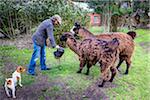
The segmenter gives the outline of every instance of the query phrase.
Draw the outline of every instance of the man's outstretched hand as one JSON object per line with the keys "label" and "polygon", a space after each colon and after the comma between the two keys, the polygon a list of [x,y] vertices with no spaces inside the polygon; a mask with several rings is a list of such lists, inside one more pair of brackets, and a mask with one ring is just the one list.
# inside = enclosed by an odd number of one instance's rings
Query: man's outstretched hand
{"label": "man's outstretched hand", "polygon": [[57,44],[55,48],[58,49],[61,47],[58,45]]}

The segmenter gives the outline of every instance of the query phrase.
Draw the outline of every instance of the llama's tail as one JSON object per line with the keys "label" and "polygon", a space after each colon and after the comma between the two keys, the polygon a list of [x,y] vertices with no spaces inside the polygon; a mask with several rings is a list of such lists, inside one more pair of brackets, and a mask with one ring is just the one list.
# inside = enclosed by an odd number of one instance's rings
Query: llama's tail
{"label": "llama's tail", "polygon": [[127,34],[131,36],[133,40],[136,36],[136,32],[132,31],[129,31]]}

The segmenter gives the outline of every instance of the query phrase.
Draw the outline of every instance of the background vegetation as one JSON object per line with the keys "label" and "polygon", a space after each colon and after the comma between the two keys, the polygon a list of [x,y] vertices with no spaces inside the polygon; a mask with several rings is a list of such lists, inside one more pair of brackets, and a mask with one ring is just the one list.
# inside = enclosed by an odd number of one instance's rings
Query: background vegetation
{"label": "background vegetation", "polygon": [[62,26],[59,27],[55,29],[55,36],[58,37],[56,36],[62,33],[62,32],[69,31],[70,29],[73,25],[75,21],[80,21],[84,26],[88,20],[87,20],[86,16],[85,11],[83,11],[77,7],[73,5],[70,1],[66,0],[23,0],[25,1],[19,0],[0,0],[0,32],[9,38],[13,38],[17,35],[22,34],[29,34],[33,33],[35,29],[33,28],[35,27],[42,21],[48,18],[49,18],[55,14],[59,14],[63,19],[63,21]]}
{"label": "background vegetation", "polygon": [[146,26],[149,22],[149,18],[148,14],[149,10],[150,3],[149,5],[149,0],[124,0],[126,1],[118,0],[89,0],[88,4],[89,4],[90,7],[94,9],[95,12],[101,14],[102,16],[102,24],[105,28],[104,27],[105,31],[113,32],[118,31],[118,27],[126,26],[127,27],[130,29],[134,28],[133,27],[139,28]]}

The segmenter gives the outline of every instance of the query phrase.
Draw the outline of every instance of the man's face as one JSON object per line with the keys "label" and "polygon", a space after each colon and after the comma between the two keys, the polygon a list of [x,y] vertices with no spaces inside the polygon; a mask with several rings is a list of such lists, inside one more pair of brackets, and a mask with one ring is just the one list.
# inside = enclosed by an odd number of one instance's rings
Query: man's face
{"label": "man's face", "polygon": [[55,20],[54,22],[54,26],[56,26],[60,25],[58,21],[59,20]]}

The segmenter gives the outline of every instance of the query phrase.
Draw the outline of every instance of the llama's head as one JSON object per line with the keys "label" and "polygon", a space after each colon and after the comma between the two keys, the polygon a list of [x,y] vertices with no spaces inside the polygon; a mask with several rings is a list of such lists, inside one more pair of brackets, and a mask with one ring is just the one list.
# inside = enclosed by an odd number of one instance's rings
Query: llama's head
{"label": "llama's head", "polygon": [[60,40],[61,41],[65,41],[66,42],[68,38],[74,38],[74,36],[69,32],[65,32],[61,35]]}
{"label": "llama's head", "polygon": [[127,34],[131,36],[133,40],[136,36],[136,32],[132,31],[129,31]]}
{"label": "llama's head", "polygon": [[80,23],[76,22],[75,22],[73,27],[72,27],[70,31],[74,36],[74,34],[78,34],[79,30],[81,27]]}
{"label": "llama's head", "polygon": [[76,39],[84,38],[93,37],[94,35],[88,30],[84,27],[79,24],[81,23],[76,22],[75,23],[71,30],[70,31],[74,36]]}

